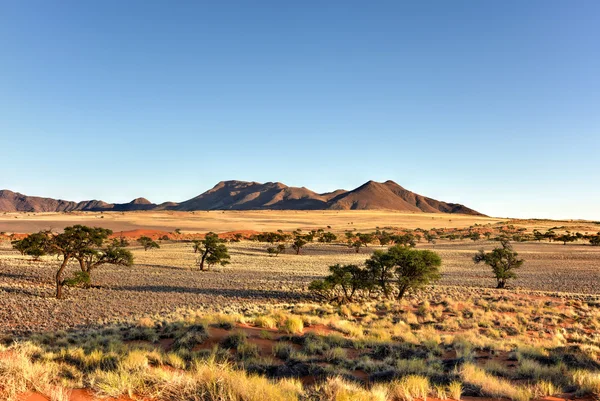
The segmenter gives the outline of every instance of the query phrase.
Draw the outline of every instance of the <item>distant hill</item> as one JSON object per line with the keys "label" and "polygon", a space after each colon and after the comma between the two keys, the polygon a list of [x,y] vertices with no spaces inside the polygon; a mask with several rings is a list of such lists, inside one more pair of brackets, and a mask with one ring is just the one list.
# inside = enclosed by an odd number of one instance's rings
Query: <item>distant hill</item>
{"label": "distant hill", "polygon": [[150,210],[156,208],[156,205],[143,198],[138,198],[128,203],[120,204],[112,204],[97,200],[77,202],[25,195],[7,190],[0,190],[0,211],[12,212],[16,211],[29,212],[57,212],[80,211],[119,211]]}
{"label": "distant hill", "polygon": [[370,181],[351,191],[341,190],[320,194],[303,187],[290,187],[278,182],[258,183],[232,180],[220,182],[209,190],[191,199],[180,203],[168,202],[158,205],[140,197],[128,203],[120,204],[111,204],[97,200],[77,202],[28,196],[6,190],[0,191],[0,211],[56,212],[69,211],[124,211],[147,210],[178,210],[183,211],[206,210],[373,210],[383,209],[402,211],[436,213],[455,213],[475,215],[482,214],[461,204],[441,202],[409,191],[392,181],[381,183]]}

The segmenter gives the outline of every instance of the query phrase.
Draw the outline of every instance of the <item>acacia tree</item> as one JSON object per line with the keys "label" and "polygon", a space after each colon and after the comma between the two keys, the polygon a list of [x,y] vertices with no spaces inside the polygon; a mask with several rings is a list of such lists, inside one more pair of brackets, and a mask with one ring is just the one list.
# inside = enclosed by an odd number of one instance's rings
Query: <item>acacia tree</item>
{"label": "acacia tree", "polygon": [[356,265],[343,265],[337,264],[329,267],[330,275],[326,276],[323,280],[316,280],[310,283],[309,288],[314,293],[321,298],[329,302],[334,301],[338,303],[352,302],[355,295],[359,290],[368,289],[372,283],[369,279],[369,272],[366,270]]}
{"label": "acacia tree", "polygon": [[563,245],[566,245],[567,242],[573,242],[577,240],[578,238],[577,236],[567,233],[556,237],[555,238],[556,241],[560,241],[563,242]]}
{"label": "acacia tree", "polygon": [[143,236],[139,238],[138,237],[137,241],[144,249],[146,251],[149,249],[156,248],[160,248],[160,245],[154,241],[149,237],[145,236]]}
{"label": "acacia tree", "polygon": [[392,239],[395,244],[400,245],[414,247],[416,246],[415,237],[414,235],[410,233],[405,233],[407,234],[393,236]]}
{"label": "acacia tree", "polygon": [[377,249],[365,263],[368,272],[373,283],[379,287],[383,293],[385,297],[389,298],[393,290],[392,285],[394,274],[394,261],[389,252]]}
{"label": "acacia tree", "polygon": [[[127,251],[112,244],[103,248],[104,242],[113,231],[100,228],[93,228],[80,225],[66,227],[61,234],[54,234],[49,231],[44,231],[28,236],[30,241],[35,242],[38,250],[44,254],[56,255],[62,259],[55,276],[56,290],[56,298],[61,299],[63,294],[62,290],[64,285],[85,282],[89,277],[89,273],[96,267],[103,263],[132,264],[133,256]],[[80,262],[81,273],[73,279],[65,279],[62,274],[72,258]]]}
{"label": "acacia tree", "polygon": [[269,247],[267,248],[267,252],[269,255],[270,256],[277,256],[281,253],[284,253],[286,248],[284,244],[279,244],[275,247]]}
{"label": "acacia tree", "polygon": [[336,240],[337,240],[337,236],[334,234],[330,232],[323,232],[319,234],[318,242],[325,243],[330,243]]}
{"label": "acacia tree", "polygon": [[296,234],[292,243],[291,247],[296,251],[296,255],[299,255],[302,248],[309,242],[309,238],[306,238],[309,236],[299,235],[301,234]]}
{"label": "acacia tree", "polygon": [[507,280],[516,278],[516,274],[514,270],[519,268],[523,265],[524,260],[518,258],[518,253],[514,251],[511,245],[508,241],[503,240],[501,243],[502,247],[498,247],[487,253],[481,250],[473,257],[473,261],[477,264],[482,263],[482,262],[491,267],[497,281],[497,288],[500,289],[505,288]]}
{"label": "acacia tree", "polygon": [[597,234],[597,235],[590,237],[589,241],[592,246],[600,246],[600,233]]}
{"label": "acacia tree", "polygon": [[544,233],[542,233],[536,229],[534,229],[533,232],[533,236],[536,241],[540,242],[545,238],[546,238]]}
{"label": "acacia tree", "polygon": [[205,271],[205,263],[210,267],[216,264],[220,264],[224,266],[229,263],[230,255],[228,254],[228,250],[223,240],[219,238],[217,234],[210,232],[206,234],[204,239],[199,242],[197,251],[202,254],[199,259],[199,267],[201,271]]}
{"label": "acacia tree", "polygon": [[352,301],[356,291],[367,291],[371,294],[376,289],[380,289],[387,298],[392,296],[394,284],[397,289],[397,299],[401,300],[408,291],[420,289],[424,286],[440,279],[439,268],[441,264],[441,259],[436,253],[428,250],[417,250],[406,246],[396,245],[385,251],[377,250],[365,263],[365,269],[355,265],[335,265],[329,267],[331,274],[324,279],[313,281],[308,288],[318,296],[329,301],[346,302]]}
{"label": "acacia tree", "polygon": [[37,233],[33,233],[22,239],[13,241],[11,243],[14,249],[18,250],[22,255],[27,255],[32,256],[34,260],[38,260],[42,256],[46,254],[46,251],[44,245],[45,244],[47,235],[42,232]]}
{"label": "acacia tree", "polygon": [[362,243],[363,246],[368,247],[368,244],[373,242],[375,237],[373,234],[366,233],[362,234],[363,233],[357,233],[356,236],[358,241]]}
{"label": "acacia tree", "polygon": [[408,291],[416,290],[440,279],[441,277],[439,270],[441,263],[441,259],[437,253],[429,250],[419,250],[404,246],[397,245],[388,249],[388,254],[394,267],[394,278],[398,289],[397,300],[400,301]]}
{"label": "acacia tree", "polygon": [[111,230],[94,227],[94,228],[83,226],[74,226],[78,227],[73,231],[73,235],[79,235],[82,240],[82,245],[74,257],[78,260],[82,274],[80,279],[87,288],[91,285],[91,274],[94,269],[103,264],[111,264],[125,266],[132,266],[134,258],[131,252],[120,246],[121,242],[117,240],[106,246],[105,246],[108,236],[112,234]]}

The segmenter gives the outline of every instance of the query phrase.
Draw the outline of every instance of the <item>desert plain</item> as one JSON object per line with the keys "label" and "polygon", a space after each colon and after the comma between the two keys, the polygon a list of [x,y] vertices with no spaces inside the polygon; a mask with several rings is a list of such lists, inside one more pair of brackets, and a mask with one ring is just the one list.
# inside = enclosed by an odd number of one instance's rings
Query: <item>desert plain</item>
{"label": "desert plain", "polygon": [[[389,211],[270,211],[260,211],[0,213],[0,330],[3,344],[0,349],[0,393],[6,400],[92,400],[97,398],[159,400],[241,400],[280,399],[380,400],[449,399],[589,399],[600,396],[600,248],[582,239],[564,244],[558,241],[513,241],[512,246],[524,263],[506,289],[498,289],[490,268],[472,261],[478,250],[492,251],[499,243],[493,238],[504,230],[527,235],[536,230],[543,232],[594,234],[600,230],[600,222],[576,220],[530,220],[438,213],[412,213]],[[414,249],[435,251],[441,259],[440,280],[397,301],[376,295],[341,304],[321,301],[309,288],[310,282],[324,278],[333,264],[362,264],[375,252],[390,248],[374,241],[356,250],[345,243],[345,232],[412,232],[417,229],[447,233],[490,232],[478,239],[441,237],[432,242],[419,238]],[[54,298],[54,276],[59,263],[56,256],[42,256],[38,261],[13,249],[10,241],[41,230],[59,231],[74,224],[111,228],[114,237],[127,239],[135,261],[132,266],[102,265],[95,271],[91,288],[69,287],[61,300]],[[272,244],[250,239],[261,232],[307,232],[320,229],[338,236],[332,243],[308,242],[297,255],[285,241],[286,250],[275,257],[266,251]],[[200,272],[192,242],[210,231],[228,240],[238,234],[240,241],[226,242],[231,263]],[[135,241],[142,235],[154,239],[161,248],[145,250]],[[67,266],[67,275],[80,269],[74,261]]]}

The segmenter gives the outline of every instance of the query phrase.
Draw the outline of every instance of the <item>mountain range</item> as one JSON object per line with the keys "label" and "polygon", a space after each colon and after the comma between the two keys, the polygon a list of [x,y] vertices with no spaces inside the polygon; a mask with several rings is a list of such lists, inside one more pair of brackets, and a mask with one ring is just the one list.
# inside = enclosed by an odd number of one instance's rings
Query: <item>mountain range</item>
{"label": "mountain range", "polygon": [[325,193],[317,193],[304,187],[290,187],[278,182],[262,183],[230,180],[220,182],[209,190],[191,199],[180,203],[170,202],[155,204],[144,198],[137,198],[128,203],[108,203],[98,200],[75,202],[57,199],[29,196],[7,190],[0,190],[0,211],[11,212],[17,211],[28,212],[107,211],[174,210],[184,211],[207,210],[388,210],[435,213],[454,213],[474,215],[482,214],[461,204],[443,202],[414,193],[389,180],[382,183],[370,181],[351,191],[341,190]]}

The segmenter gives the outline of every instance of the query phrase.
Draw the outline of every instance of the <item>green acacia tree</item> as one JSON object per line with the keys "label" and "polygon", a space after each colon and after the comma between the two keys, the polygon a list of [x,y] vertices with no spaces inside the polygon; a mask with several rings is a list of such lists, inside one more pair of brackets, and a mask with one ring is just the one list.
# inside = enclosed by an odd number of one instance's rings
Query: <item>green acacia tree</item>
{"label": "green acacia tree", "polygon": [[204,239],[199,241],[197,252],[202,253],[198,260],[200,270],[202,271],[206,270],[205,263],[209,268],[217,264],[224,266],[230,263],[229,261],[230,257],[228,250],[222,239],[220,239],[216,233],[210,232],[206,234]]}
{"label": "green acacia tree", "polygon": [[396,297],[399,302],[408,291],[414,291],[439,280],[441,276],[439,269],[441,265],[441,257],[436,253],[429,250],[419,250],[401,245],[397,245],[388,249],[388,256],[393,264],[394,268],[393,272],[398,292]]}
{"label": "green acacia tree", "polygon": [[[62,259],[55,275],[56,291],[56,297],[60,300],[63,296],[63,286],[83,283],[89,283],[89,276],[92,270],[98,266],[105,263],[125,264],[130,265],[133,261],[133,256],[127,251],[113,244],[105,246],[105,242],[112,231],[102,228],[73,225],[65,228],[62,233],[56,234],[49,231],[44,231],[27,236],[29,243],[36,243],[35,247],[44,254],[55,255]],[[70,260],[76,260],[80,263],[81,272],[68,279],[63,278],[64,272]]]}
{"label": "green acacia tree", "polygon": [[386,298],[389,298],[393,290],[393,285],[395,262],[392,256],[388,251],[377,250],[373,252],[370,258],[365,261],[366,268],[372,281],[383,293]]}
{"label": "green acacia tree", "polygon": [[144,249],[146,251],[153,248],[156,249],[160,248],[160,245],[149,237],[145,236],[143,236],[139,238],[138,237],[137,241]]}
{"label": "green acacia tree", "polygon": [[309,241],[309,236],[296,233],[291,246],[296,252],[296,255],[299,255],[301,250]]}
{"label": "green acacia tree", "polygon": [[[102,264],[110,264],[126,266],[131,266],[134,259],[132,253],[121,246],[122,241],[114,240],[110,244],[108,237],[113,234],[112,230],[99,227],[91,227],[80,225],[66,227],[63,234],[67,235],[75,241],[77,245],[77,249],[73,256],[78,262],[80,266],[81,272],[79,276],[80,282],[86,286],[91,286],[91,277],[92,271]],[[71,280],[70,284],[75,284],[77,280]]]}
{"label": "green acacia tree", "polygon": [[25,255],[32,256],[34,260],[38,260],[42,256],[46,254],[45,244],[47,239],[47,235],[43,232],[31,234],[24,238],[20,240],[16,240],[11,242],[13,248],[19,251],[21,255]]}
{"label": "green acacia tree", "polygon": [[337,236],[334,234],[330,232],[324,232],[320,233],[318,238],[318,242],[325,243],[330,243],[337,240]]}
{"label": "green acacia tree", "polygon": [[506,287],[507,280],[517,278],[515,271],[523,265],[524,260],[518,258],[518,253],[514,251],[510,243],[505,240],[501,240],[501,247],[498,247],[487,253],[481,250],[473,257],[473,261],[477,264],[484,263],[492,268],[494,274],[497,281],[497,287],[495,288],[502,289]]}
{"label": "green acacia tree", "polygon": [[557,241],[563,242],[563,245],[566,245],[567,242],[573,242],[577,240],[579,238],[575,235],[571,235],[572,234],[568,233],[560,235],[554,238]]}
{"label": "green acacia tree", "polygon": [[267,248],[267,252],[271,257],[273,256],[277,257],[280,253],[284,253],[286,248],[284,244],[279,244],[275,247],[269,247]]}
{"label": "green acacia tree", "polygon": [[316,280],[310,283],[309,288],[311,291],[322,299],[331,302],[335,301],[340,304],[353,301],[355,296],[358,291],[368,289],[372,283],[369,278],[369,272],[357,265],[343,265],[337,264],[329,267],[330,275],[326,276],[323,280]]}

